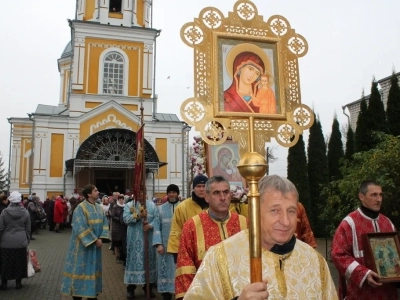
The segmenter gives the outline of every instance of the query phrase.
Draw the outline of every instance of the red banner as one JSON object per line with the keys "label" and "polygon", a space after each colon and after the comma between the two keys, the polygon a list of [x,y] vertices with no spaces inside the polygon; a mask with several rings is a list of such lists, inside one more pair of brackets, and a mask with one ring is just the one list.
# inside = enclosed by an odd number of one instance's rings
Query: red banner
{"label": "red banner", "polygon": [[140,129],[137,131],[136,136],[136,155],[135,159],[134,180],[134,191],[133,191],[135,199],[139,200],[140,190],[144,188],[144,169],[145,171],[144,165],[145,161],[144,152],[144,125],[142,125]]}

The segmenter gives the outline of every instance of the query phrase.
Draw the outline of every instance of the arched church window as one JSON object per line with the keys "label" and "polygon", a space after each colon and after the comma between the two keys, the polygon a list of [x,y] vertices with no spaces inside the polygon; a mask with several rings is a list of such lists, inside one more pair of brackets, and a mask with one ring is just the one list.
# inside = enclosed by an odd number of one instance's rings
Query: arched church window
{"label": "arched church window", "polygon": [[123,89],[124,83],[124,59],[122,55],[116,52],[111,52],[104,57],[103,87],[103,94],[113,94],[122,95],[124,88]]}

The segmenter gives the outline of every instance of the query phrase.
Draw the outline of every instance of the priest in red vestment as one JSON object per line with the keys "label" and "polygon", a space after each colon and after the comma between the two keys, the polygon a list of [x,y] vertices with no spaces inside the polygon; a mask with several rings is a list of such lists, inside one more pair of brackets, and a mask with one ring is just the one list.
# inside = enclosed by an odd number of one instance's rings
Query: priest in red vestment
{"label": "priest in red vestment", "polygon": [[175,296],[177,300],[183,298],[191,283],[207,251],[210,247],[247,228],[247,222],[246,218],[233,212],[229,211],[231,199],[230,184],[223,176],[214,176],[208,180],[205,187],[206,189],[205,199],[209,205],[209,209],[190,219],[184,224],[179,246],[175,284]]}
{"label": "priest in red vestment", "polygon": [[299,201],[298,203],[297,220],[296,233],[295,231],[296,238],[310,245],[311,247],[316,248],[317,244],[307,216],[306,211],[303,205]]}
{"label": "priest in red vestment", "polygon": [[377,232],[391,232],[395,231],[394,225],[388,218],[379,212],[382,204],[382,190],[378,183],[370,180],[361,183],[358,196],[361,201],[360,207],[345,217],[340,224],[335,233],[332,244],[332,259],[339,273],[339,295],[340,299],[353,300],[363,299],[376,300],[391,300],[398,299],[396,285],[388,283],[384,284],[379,282],[379,275],[367,267],[364,260],[364,250],[361,238],[362,234]]}

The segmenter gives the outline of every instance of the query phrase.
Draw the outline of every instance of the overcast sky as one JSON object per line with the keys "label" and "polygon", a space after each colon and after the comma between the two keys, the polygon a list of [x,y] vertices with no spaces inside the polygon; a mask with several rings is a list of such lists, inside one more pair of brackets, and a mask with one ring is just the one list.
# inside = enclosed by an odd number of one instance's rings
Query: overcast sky
{"label": "overcast sky", "polygon": [[[343,115],[341,107],[345,104],[359,99],[363,89],[369,94],[372,77],[379,79],[390,75],[393,67],[400,71],[400,44],[398,31],[400,27],[400,1],[386,0],[340,0],[334,1],[302,0],[253,0],[265,21],[272,15],[283,15],[297,32],[305,37],[309,45],[308,54],[299,60],[302,102],[315,109],[322,122],[324,135],[329,135],[334,113],[337,113],[341,125],[347,121]],[[56,62],[71,37],[67,19],[74,19],[76,0],[21,0],[19,1],[2,1],[2,11],[6,12],[0,19],[0,54],[3,70],[0,74],[0,132],[2,141],[0,148],[5,164],[8,165],[9,153],[10,127],[7,117],[26,117],[28,113],[34,112],[38,104],[58,105],[59,93],[59,74]],[[234,0],[162,0],[153,0],[153,27],[163,31],[157,41],[156,93],[159,97],[158,112],[180,114],[180,106],[183,101],[193,96],[193,50],[180,41],[180,28],[187,22],[191,22],[205,6],[214,6],[226,14],[233,10]],[[270,172],[286,176],[286,152],[277,147],[278,161],[270,166]]]}

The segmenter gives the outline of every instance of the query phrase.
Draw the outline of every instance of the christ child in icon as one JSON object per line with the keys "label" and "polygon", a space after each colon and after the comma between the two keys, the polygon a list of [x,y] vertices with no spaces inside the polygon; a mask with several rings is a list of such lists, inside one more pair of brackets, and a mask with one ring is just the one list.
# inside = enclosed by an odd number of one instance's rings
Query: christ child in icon
{"label": "christ child in icon", "polygon": [[276,108],[276,101],[275,96],[273,91],[270,87],[271,83],[270,82],[270,76],[267,74],[263,74],[262,76],[261,74],[259,86],[255,99],[253,101],[254,105],[259,107],[259,113],[266,114],[275,114],[277,113]]}

